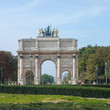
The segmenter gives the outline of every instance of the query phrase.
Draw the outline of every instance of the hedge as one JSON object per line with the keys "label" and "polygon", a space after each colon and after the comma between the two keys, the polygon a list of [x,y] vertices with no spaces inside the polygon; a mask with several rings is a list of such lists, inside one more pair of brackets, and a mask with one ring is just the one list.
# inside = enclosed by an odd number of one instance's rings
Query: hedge
{"label": "hedge", "polygon": [[88,87],[101,87],[106,88],[110,88],[110,85],[105,84],[101,85],[103,84],[93,85],[90,84],[86,85],[87,84],[81,86]]}
{"label": "hedge", "polygon": [[74,103],[62,102],[60,103],[36,103],[22,104],[0,104],[0,110],[110,110],[110,105],[108,104],[102,104],[100,103],[96,104],[84,103],[86,104],[82,103]]}
{"label": "hedge", "polygon": [[110,88],[93,87],[75,86],[71,86],[57,85],[46,85],[30,86],[11,86],[1,85],[0,88],[0,93],[5,93],[20,94],[38,94],[53,95],[69,95],[74,96],[87,97],[102,98],[106,98],[110,97]]}

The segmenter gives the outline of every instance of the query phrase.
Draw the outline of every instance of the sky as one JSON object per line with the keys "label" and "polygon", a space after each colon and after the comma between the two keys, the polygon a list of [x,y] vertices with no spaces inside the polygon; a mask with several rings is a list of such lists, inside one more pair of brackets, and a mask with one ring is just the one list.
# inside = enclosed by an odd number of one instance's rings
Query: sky
{"label": "sky", "polygon": [[0,50],[11,51],[13,55],[17,55],[16,50],[17,52],[18,46],[18,40],[24,38],[36,38],[37,36],[37,32],[38,28],[46,28],[48,24],[52,26],[52,28],[58,28],[59,32],[59,37],[62,38],[74,38],[78,40],[78,48],[84,47],[88,45],[92,45],[93,46],[97,44],[97,45],[102,46],[109,46],[110,44],[110,0],[0,0]]}
{"label": "sky", "polygon": [[92,45],[93,46],[97,45],[100,46],[110,46],[110,0],[0,0],[0,51],[2,50],[7,51],[11,51],[13,55],[17,55],[18,44],[18,40],[24,38],[37,38],[37,32],[38,28],[44,28],[48,27],[46,26],[51,24],[52,28],[58,28],[60,38],[74,38],[78,40],[78,49],[79,49],[88,45]]}

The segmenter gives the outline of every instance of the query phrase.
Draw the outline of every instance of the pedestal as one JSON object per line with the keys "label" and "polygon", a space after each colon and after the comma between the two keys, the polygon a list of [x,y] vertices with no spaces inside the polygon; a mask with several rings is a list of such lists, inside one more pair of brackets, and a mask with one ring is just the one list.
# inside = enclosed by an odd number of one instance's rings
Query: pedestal
{"label": "pedestal", "polygon": [[62,81],[61,78],[57,78],[56,81],[56,85],[62,85]]}
{"label": "pedestal", "polygon": [[77,83],[77,82],[76,78],[72,78],[71,81],[71,85],[76,85]]}
{"label": "pedestal", "polygon": [[23,79],[19,79],[21,80],[18,80],[18,85],[23,85]]}

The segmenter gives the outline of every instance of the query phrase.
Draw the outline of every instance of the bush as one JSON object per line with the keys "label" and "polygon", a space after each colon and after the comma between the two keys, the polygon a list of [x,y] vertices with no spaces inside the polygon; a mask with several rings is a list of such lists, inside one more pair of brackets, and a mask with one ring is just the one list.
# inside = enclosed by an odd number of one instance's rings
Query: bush
{"label": "bush", "polygon": [[74,103],[63,102],[61,103],[36,103],[22,104],[0,104],[0,110],[110,110],[110,106],[109,104],[105,104],[104,102],[104,104],[98,103],[100,104],[96,104],[84,103],[86,104],[80,103],[76,103],[78,104]]}
{"label": "bush", "polygon": [[1,85],[0,88],[0,93],[6,93],[21,94],[38,94],[53,95],[69,95],[73,96],[88,97],[104,98],[106,98],[110,97],[110,88],[93,87],[75,86],[71,86],[57,85],[45,85],[29,86],[9,86]]}
{"label": "bush", "polygon": [[101,87],[110,88],[110,85],[102,84],[104,85],[101,84],[97,84],[99,85],[83,85],[81,86],[88,87]]}

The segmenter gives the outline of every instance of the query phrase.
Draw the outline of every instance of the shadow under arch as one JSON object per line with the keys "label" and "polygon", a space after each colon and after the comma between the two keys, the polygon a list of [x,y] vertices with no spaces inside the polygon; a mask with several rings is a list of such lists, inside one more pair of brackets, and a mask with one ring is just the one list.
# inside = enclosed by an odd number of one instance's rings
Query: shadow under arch
{"label": "shadow under arch", "polygon": [[33,85],[34,83],[34,73],[31,71],[27,71],[25,74],[26,85]]}
{"label": "shadow under arch", "polygon": [[[51,76],[54,77],[54,82],[49,84],[54,84],[52,83],[56,82],[56,63],[51,59],[46,59],[42,61],[40,66],[41,68],[41,76],[42,78],[42,75],[46,74]],[[41,83],[43,82],[42,79],[41,77]]]}
{"label": "shadow under arch", "polygon": [[71,82],[71,72],[68,70],[64,70],[62,73],[62,84],[70,84]]}

